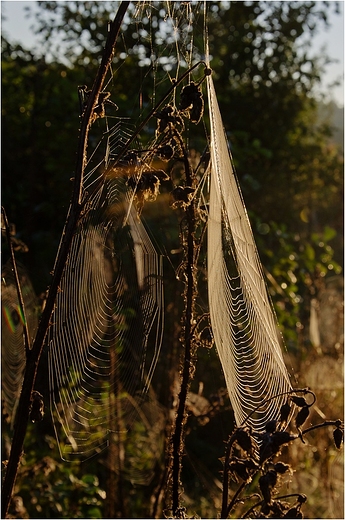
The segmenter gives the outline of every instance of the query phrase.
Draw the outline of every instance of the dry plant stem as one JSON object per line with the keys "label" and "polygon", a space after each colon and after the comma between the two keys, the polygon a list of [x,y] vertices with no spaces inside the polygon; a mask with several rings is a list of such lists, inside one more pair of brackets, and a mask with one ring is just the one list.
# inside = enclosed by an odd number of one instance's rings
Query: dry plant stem
{"label": "dry plant stem", "polygon": [[[194,310],[194,300],[196,292],[196,282],[194,274],[195,268],[195,220],[196,222],[194,199],[186,209],[187,231],[187,237],[185,253],[186,257],[186,287],[185,291],[186,298],[183,341],[184,347],[184,355],[181,386],[180,392],[174,432],[172,436],[172,511],[174,516],[178,515],[180,504],[179,496],[180,478],[183,443],[184,426],[186,419],[186,401],[190,383],[193,358],[193,332]],[[186,186],[193,187],[193,176],[183,142],[179,142],[184,154],[184,160],[186,179]],[[182,141],[177,133],[176,137]]]}
{"label": "dry plant stem", "polygon": [[[161,509],[161,504],[166,488],[166,484],[168,479],[169,473],[169,457],[167,454],[165,460],[164,469],[161,476],[160,481],[152,497],[152,501],[151,502],[152,506],[150,510],[150,518],[161,518],[161,515],[159,515],[159,509]],[[169,441],[168,435],[165,440],[165,446],[166,448]],[[168,448],[165,451],[166,454],[168,453]]]}
{"label": "dry plant stem", "polygon": [[[329,426],[338,426],[338,420],[332,421],[334,420],[328,420],[330,421],[325,421],[325,422],[314,425],[300,432],[302,436],[316,429]],[[343,423],[342,422],[341,427],[343,427]]]}
{"label": "dry plant stem", "polygon": [[[125,505],[125,499],[123,491],[123,484],[122,477],[124,462],[124,448],[122,440],[122,432],[124,428],[121,424],[121,399],[118,398],[119,393],[118,376],[116,368],[116,346],[114,345],[110,352],[111,373],[110,378],[110,386],[113,390],[109,396],[112,411],[109,420],[109,429],[111,433],[109,438],[108,459],[107,495],[106,508],[106,518],[115,518],[119,513],[122,518],[126,518]],[[118,472],[116,470],[117,466]]]}
{"label": "dry plant stem", "polygon": [[240,427],[244,426],[248,419],[261,407],[267,403],[277,398],[278,397],[285,395],[289,396],[293,394],[297,394],[302,393],[302,395],[311,395],[313,398],[313,402],[308,404],[309,407],[313,405],[315,403],[316,399],[316,395],[312,391],[307,388],[300,389],[296,389],[292,388],[292,389],[285,392],[279,393],[269,398],[264,400],[255,408],[250,412],[242,422],[240,425]]}
{"label": "dry plant stem", "polygon": [[226,512],[226,516],[220,518],[228,518],[228,516],[235,505],[237,501],[238,497],[241,493],[247,484],[246,482],[242,482],[241,484],[234,495],[231,501],[227,507]]}
{"label": "dry plant stem", "polygon": [[144,119],[136,128],[134,133],[128,141],[117,157],[115,161],[110,164],[109,170],[111,171],[122,158],[126,153],[129,150],[130,146],[145,126],[150,120],[165,101],[176,88],[183,82],[185,78],[189,76],[191,72],[201,64],[206,65],[204,61],[199,61],[185,72],[180,78],[175,81],[164,96],[152,109],[149,113]]}
{"label": "dry plant stem", "polygon": [[21,290],[20,284],[14,252],[11,238],[10,229],[6,213],[4,208],[2,206],[2,213],[5,227],[6,237],[9,247],[13,273],[14,274],[15,282],[19,304],[23,318],[24,323],[23,325],[23,329],[25,345],[26,357],[28,357],[30,349],[30,339],[27,324],[26,314],[24,302]]}
{"label": "dry plant stem", "polygon": [[114,20],[111,24],[101,64],[99,69],[85,110],[82,117],[78,148],[74,187],[71,203],[56,260],[52,282],[49,289],[45,308],[43,312],[32,348],[28,356],[17,414],[18,420],[15,426],[10,455],[2,488],[2,518],[6,517],[16,478],[23,450],[24,441],[26,433],[30,410],[31,396],[35,383],[38,365],[54,306],[58,289],[68,255],[71,242],[82,210],[82,184],[86,159],[86,155],[88,136],[91,124],[91,117],[100,93],[113,56],[115,45],[123,18],[130,2],[122,2]]}
{"label": "dry plant stem", "polygon": [[[248,518],[248,517],[257,507],[261,506],[265,503],[263,499],[252,506],[241,518]],[[299,493],[290,493],[292,494],[283,495],[275,497],[274,500],[278,500],[295,497],[300,497],[303,495]]]}
{"label": "dry plant stem", "polygon": [[222,503],[221,514],[220,518],[227,518],[228,514],[228,504],[229,482],[229,465],[232,446],[234,442],[235,438],[232,434],[228,440],[224,463],[223,480]]}

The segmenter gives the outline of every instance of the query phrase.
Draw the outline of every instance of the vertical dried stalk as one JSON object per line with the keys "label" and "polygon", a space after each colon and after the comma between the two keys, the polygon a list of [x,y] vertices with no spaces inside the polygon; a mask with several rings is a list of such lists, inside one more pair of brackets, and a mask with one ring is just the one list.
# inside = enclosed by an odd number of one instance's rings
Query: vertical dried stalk
{"label": "vertical dried stalk", "polygon": [[2,518],[6,517],[22,453],[29,417],[31,402],[31,396],[35,383],[38,366],[60,282],[68,255],[71,243],[82,208],[82,188],[84,171],[86,163],[86,156],[88,137],[94,110],[113,56],[115,46],[123,19],[130,2],[124,1],[120,5],[114,20],[111,24],[102,59],[87,105],[82,117],[78,148],[74,187],[71,203],[56,260],[53,277],[46,303],[33,345],[28,355],[21,394],[18,406],[17,415],[19,419],[15,426],[10,455],[2,488]]}
{"label": "vertical dried stalk", "polygon": [[[183,335],[184,355],[181,387],[179,395],[179,401],[175,423],[175,428],[172,438],[172,511],[174,516],[180,517],[180,477],[182,462],[184,439],[184,426],[186,418],[186,401],[192,375],[193,357],[193,339],[194,303],[196,291],[195,264],[195,230],[196,224],[195,205],[194,198],[186,209],[187,231],[186,247],[185,251],[186,265],[186,283],[185,296],[186,302],[185,307]],[[193,188],[194,182],[194,177],[183,143],[181,142],[181,147],[184,152],[184,159],[186,178],[186,186]]]}

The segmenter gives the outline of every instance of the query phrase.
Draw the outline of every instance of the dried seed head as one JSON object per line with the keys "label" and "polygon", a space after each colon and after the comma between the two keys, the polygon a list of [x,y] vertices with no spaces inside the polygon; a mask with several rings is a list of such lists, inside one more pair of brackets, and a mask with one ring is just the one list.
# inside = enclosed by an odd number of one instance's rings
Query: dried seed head
{"label": "dried seed head", "polygon": [[180,102],[179,109],[184,112],[186,116],[190,118],[190,120],[196,124],[200,121],[203,113],[204,105],[202,94],[200,87],[192,81],[191,83],[183,88],[181,92]]}
{"label": "dried seed head", "polygon": [[191,83],[183,88],[181,92],[179,109],[182,110],[190,109],[191,108],[196,97],[200,97],[201,96],[201,92],[197,84],[195,84],[192,80]]}
{"label": "dried seed head", "polygon": [[204,102],[202,97],[195,99],[192,108],[190,112],[190,119],[192,123],[198,124],[203,114],[204,108]]}
{"label": "dried seed head", "polygon": [[238,459],[237,457],[233,457],[229,465],[229,470],[233,473],[235,477],[239,477],[246,482],[250,482],[252,476],[259,468],[255,461],[251,459]]}
{"label": "dried seed head", "polygon": [[254,446],[253,445],[253,440],[249,430],[244,428],[238,428],[235,432],[235,437],[237,442],[242,449],[247,452],[252,452]]}
{"label": "dried seed head", "polygon": [[262,443],[260,447],[259,458],[261,464],[268,459],[273,456],[278,454],[280,450],[283,445],[288,443],[296,438],[296,436],[292,435],[288,432],[284,431],[277,431],[271,434],[267,433],[262,436]]}
{"label": "dried seed head", "polygon": [[160,112],[156,112],[155,115],[157,117],[158,121],[157,129],[156,133],[158,135],[168,130],[171,124],[178,124],[180,125],[184,123],[181,118],[175,109],[172,105],[166,105]]}
{"label": "dried seed head", "polygon": [[290,505],[286,502],[285,502],[275,499],[270,506],[271,518],[283,518],[286,511],[289,509]]}
{"label": "dried seed head", "polygon": [[239,477],[246,482],[249,482],[251,479],[251,471],[249,467],[248,468],[244,460],[236,459],[238,460],[233,460],[229,465],[229,469],[231,473],[232,473],[237,477]]}
{"label": "dried seed head", "polygon": [[44,406],[43,397],[39,392],[35,391],[32,392],[31,401],[31,405],[30,418],[33,423],[38,422],[42,420],[44,416]]}
{"label": "dried seed head", "polygon": [[333,431],[333,436],[335,444],[337,449],[340,449],[341,445],[341,444],[343,441],[343,431],[339,428],[338,428]]}
{"label": "dried seed head", "polygon": [[291,396],[292,403],[293,402],[299,407],[303,407],[308,405],[303,397],[295,396]]}
{"label": "dried seed head", "polygon": [[303,519],[303,515],[301,511],[300,510],[300,506],[294,506],[287,511],[283,517],[283,518],[292,519]]}
{"label": "dried seed head", "polygon": [[275,448],[278,448],[283,445],[295,439],[296,437],[288,432],[284,431],[280,431],[273,433],[271,436],[272,443]]}
{"label": "dried seed head", "polygon": [[174,151],[173,147],[169,144],[161,146],[157,149],[157,155],[163,160],[169,160],[173,157]]}
{"label": "dried seed head", "polygon": [[282,474],[286,473],[287,471],[291,470],[291,467],[289,465],[282,462],[279,462],[274,465],[274,469],[277,473]]}
{"label": "dried seed head", "polygon": [[261,508],[261,514],[264,515],[262,518],[267,518],[271,511],[271,507],[265,502],[264,502]]}
{"label": "dried seed head", "polygon": [[193,188],[188,187],[178,186],[173,190],[171,194],[174,200],[172,207],[175,208],[179,206],[184,206],[184,207],[189,205],[193,197],[193,195],[195,191]]}

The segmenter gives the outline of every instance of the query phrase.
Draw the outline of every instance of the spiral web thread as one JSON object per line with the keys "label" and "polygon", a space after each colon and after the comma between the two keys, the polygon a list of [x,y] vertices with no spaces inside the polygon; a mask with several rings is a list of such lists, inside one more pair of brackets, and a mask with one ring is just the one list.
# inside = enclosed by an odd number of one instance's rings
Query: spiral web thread
{"label": "spiral web thread", "polygon": [[[126,172],[123,168],[106,176],[95,168],[85,175],[84,194],[88,197],[83,214],[72,242],[68,260],[58,294],[49,332],[49,371],[51,407],[62,458],[68,460],[76,456],[84,459],[107,446],[110,433],[118,434],[127,431],[138,417],[147,421],[143,415],[145,397],[157,362],[162,339],[163,318],[162,262],[136,213],[134,206],[128,204],[133,198],[130,188],[126,185]],[[123,145],[130,134],[122,130],[118,124],[111,133],[112,151]]]}
{"label": "spiral web thread", "polygon": [[[237,425],[241,425],[250,414],[245,424],[251,426],[255,432],[261,432],[268,421],[279,416],[279,410],[287,396],[273,397],[291,389],[288,373],[284,363],[281,347],[282,339],[277,327],[277,321],[268,296],[262,268],[242,196],[236,178],[225,134],[212,78],[208,75],[207,82],[211,133],[210,142],[211,161],[210,172],[211,181],[208,226],[208,286],[211,323]],[[256,412],[250,415],[256,408]]]}

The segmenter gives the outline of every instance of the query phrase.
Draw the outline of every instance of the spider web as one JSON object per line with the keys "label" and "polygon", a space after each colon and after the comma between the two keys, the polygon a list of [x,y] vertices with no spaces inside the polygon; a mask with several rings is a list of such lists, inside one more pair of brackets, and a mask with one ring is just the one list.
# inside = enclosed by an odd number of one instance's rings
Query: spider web
{"label": "spider web", "polygon": [[[13,426],[15,416],[15,412],[20,394],[26,363],[26,357],[23,332],[24,317],[19,304],[16,286],[11,262],[9,261],[2,267],[2,279],[1,302],[2,307],[1,352],[2,384],[2,400],[3,410]],[[36,309],[37,303],[37,299],[30,280],[26,271],[23,266],[17,265],[18,274],[25,308],[25,311],[30,339],[34,337],[38,322]]]}
{"label": "spider web", "polygon": [[283,360],[281,347],[282,339],[278,331],[277,321],[268,296],[262,268],[242,196],[236,178],[223,126],[212,78],[208,75],[207,84],[211,133],[210,147],[211,157],[210,175],[211,179],[209,216],[208,223],[208,278],[210,317],[216,345],[222,365],[230,398],[238,426],[245,422],[253,427],[254,431],[262,431],[269,420],[278,417],[280,407],[287,397],[278,395],[291,389],[289,376]]}
{"label": "spider web", "polygon": [[[137,217],[134,206],[130,204],[131,194],[122,172],[109,178],[99,178],[95,169],[85,176],[84,194],[90,190],[85,209],[72,242],[70,253],[57,298],[49,334],[49,367],[51,406],[54,418],[57,422],[56,431],[62,442],[60,446],[62,457],[68,459],[76,455],[88,456],[107,445],[112,418],[116,411],[113,406],[114,398],[121,401],[121,412],[116,430],[120,428],[118,424],[129,426],[133,412],[132,400],[140,401],[146,394],[157,362],[162,338],[163,318],[162,262],[141,222]],[[122,144],[122,137],[118,137],[118,142]]]}
{"label": "spider web", "polygon": [[[139,186],[144,177],[158,177],[153,150],[162,142],[150,127],[145,127],[140,139],[133,139],[138,120],[106,116],[104,132],[94,147],[83,183],[84,209],[79,221],[61,283],[48,335],[50,395],[51,409],[62,458],[69,460],[74,458],[85,459],[115,442],[134,447],[142,431],[141,446],[153,455],[145,471],[129,472],[128,477],[137,482],[147,479],[158,452],[157,447],[164,428],[163,413],[153,392],[149,389],[159,356],[163,333],[163,287],[162,258],[156,251],[139,215],[145,197],[139,198]],[[208,280],[211,323],[237,424],[241,424],[247,416],[265,400],[291,388],[282,356],[277,324],[269,301],[261,267],[249,222],[232,166],[212,80],[208,75],[207,82],[211,131],[211,188],[208,224]],[[190,66],[195,53],[191,30],[197,11],[192,11],[188,3],[166,2],[166,21],[171,30],[159,28],[168,43],[160,47],[151,33],[152,48],[150,58],[143,52],[143,61],[149,60],[154,84],[152,98],[146,112],[153,106],[157,94],[167,82],[171,85],[173,72],[178,76],[179,67]],[[274,415],[283,401],[284,397],[270,400],[251,415],[249,422],[257,432]],[[137,18],[145,16],[152,21],[155,4],[143,2],[138,7]],[[147,191],[149,200],[155,199],[156,191],[151,188]],[[137,33],[148,38],[142,26]],[[175,92],[169,101],[175,108]]]}
{"label": "spider web", "polygon": [[[110,461],[134,482],[148,481],[152,467],[162,448],[160,442],[165,425],[164,414],[150,386],[160,352],[163,332],[163,288],[162,257],[156,252],[148,233],[138,215],[138,186],[143,175],[148,171],[155,175],[154,154],[142,149],[139,137],[131,141],[139,120],[145,116],[141,112],[137,120],[136,100],[131,111],[134,118],[107,116],[104,121],[106,127],[100,137],[92,137],[93,151],[89,159],[83,185],[84,209],[74,237],[56,301],[48,336],[48,353],[50,392],[50,405],[61,455],[64,460],[84,459],[116,443],[131,447],[132,453],[138,441],[144,454],[151,453],[145,468],[137,471],[119,466],[118,462]],[[133,16],[139,38],[137,49],[138,57],[142,53],[142,68],[146,64],[153,73],[146,72],[143,79],[153,78],[153,93],[150,105],[143,108],[147,112],[155,103],[156,96],[171,85],[170,73],[175,67],[177,74],[180,65],[187,66],[192,58],[192,46],[187,49],[192,21],[190,6],[178,7],[167,1],[164,24],[152,34],[146,30],[153,27],[156,8],[153,3],[141,2]],[[145,135],[141,136],[150,150],[157,141],[152,130],[145,127]],[[112,89],[112,82],[124,64],[115,58],[114,63],[117,67],[106,87]],[[151,48],[148,56],[146,46],[140,44],[140,39],[151,39]],[[170,34],[163,45],[159,45],[160,30],[163,36]],[[100,132],[100,120],[94,124],[95,135]],[[145,27],[140,21],[146,16]]]}

